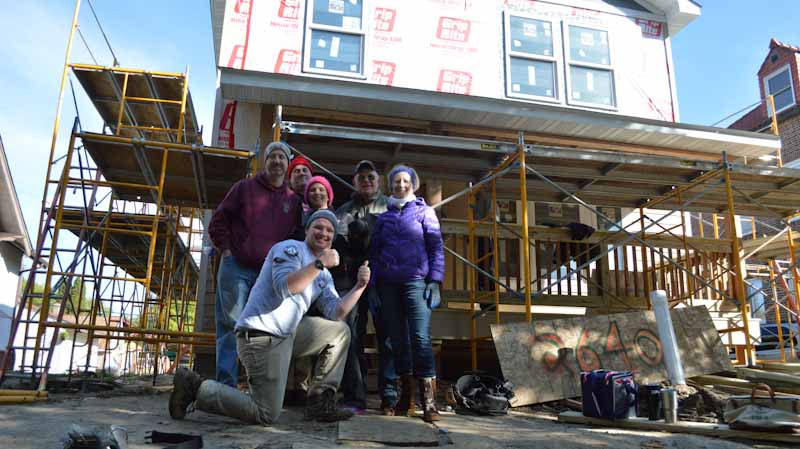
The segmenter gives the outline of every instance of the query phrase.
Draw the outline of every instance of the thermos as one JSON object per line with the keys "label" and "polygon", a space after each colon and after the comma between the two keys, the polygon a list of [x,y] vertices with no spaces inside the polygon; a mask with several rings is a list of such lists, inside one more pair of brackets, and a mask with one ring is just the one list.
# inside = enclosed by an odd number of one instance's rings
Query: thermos
{"label": "thermos", "polygon": [[677,422],[678,402],[676,389],[666,388],[661,390],[660,394],[664,419],[666,423],[673,423]]}
{"label": "thermos", "polygon": [[644,400],[646,401],[646,405],[645,409],[648,420],[653,421],[658,421],[661,417],[661,398],[660,394],[661,388],[661,384],[652,384],[650,385],[644,385],[643,394]]}

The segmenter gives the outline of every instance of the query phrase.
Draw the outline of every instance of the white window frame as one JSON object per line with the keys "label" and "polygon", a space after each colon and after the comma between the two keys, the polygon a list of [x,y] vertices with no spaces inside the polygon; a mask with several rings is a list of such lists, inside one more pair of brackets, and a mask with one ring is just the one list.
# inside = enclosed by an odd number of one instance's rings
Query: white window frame
{"label": "white window frame", "polygon": [[[361,26],[360,30],[313,23],[313,19],[314,3],[318,1],[329,1],[327,0],[306,0],[305,26],[302,65],[303,72],[359,79],[366,79],[366,69],[365,65],[368,60],[367,53],[367,38],[366,33],[371,22],[371,18],[369,14],[369,4],[370,0],[361,0],[362,4],[362,13]],[[360,58],[360,72],[352,72],[313,67],[311,64],[311,56],[312,34],[314,30],[343,34],[352,35],[361,37],[362,42]]]}
{"label": "white window frame", "polygon": [[[566,82],[566,92],[565,99],[568,105],[572,105],[596,109],[601,109],[614,111],[618,110],[617,83],[613,42],[612,31],[607,28],[584,24],[566,20],[562,22],[562,30],[563,52],[565,64],[564,70]],[[572,66],[600,70],[611,72],[611,85],[612,105],[606,105],[578,100],[572,99],[572,82],[570,70]],[[570,54],[570,46],[569,27],[574,26],[589,29],[595,31],[601,31],[606,33],[608,41],[609,55],[609,64],[607,65],[572,60]]]}
{"label": "white window frame", "polygon": [[[540,101],[544,102],[562,104],[564,98],[560,95],[563,66],[560,60],[560,54],[562,46],[560,41],[561,33],[557,32],[558,22],[540,16],[517,13],[512,13],[505,10],[503,18],[504,28],[505,88],[506,97]],[[554,87],[553,85],[554,96],[552,97],[524,94],[512,91],[511,68],[511,58],[517,58],[550,63],[554,64]],[[510,20],[512,16],[524,19],[529,19],[549,23],[551,27],[551,31],[553,55],[549,57],[544,55],[533,55],[529,53],[514,51],[511,46]]]}
{"label": "white window frame", "polygon": [[[763,78],[763,82],[765,98],[771,95],[775,96],[777,94],[770,94],[768,81],[776,77],[785,71],[788,72],[789,78],[789,90],[791,94],[792,101],[789,105],[782,107],[784,108],[777,109],[776,113],[779,113],[792,107],[797,104],[792,75],[790,64],[786,63],[781,69],[777,70]],[[768,117],[772,117],[771,106],[767,106]],[[778,92],[779,93],[785,91],[785,89]]]}

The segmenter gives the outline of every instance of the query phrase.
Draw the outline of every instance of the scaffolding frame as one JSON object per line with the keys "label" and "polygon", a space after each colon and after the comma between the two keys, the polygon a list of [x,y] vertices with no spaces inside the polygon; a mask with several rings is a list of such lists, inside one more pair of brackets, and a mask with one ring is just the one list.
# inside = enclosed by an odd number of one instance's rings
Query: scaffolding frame
{"label": "scaffolding frame", "polygon": [[[472,151],[491,149],[503,158],[474,184],[433,206],[437,207],[463,196],[467,197],[467,219],[464,225],[444,223],[442,229],[466,234],[466,246],[446,237],[445,251],[466,269],[467,289],[466,312],[470,318],[470,343],[473,369],[477,367],[477,343],[491,338],[477,333],[478,319],[494,309],[494,324],[502,323],[500,307],[520,304],[526,321],[531,320],[531,307],[541,300],[554,305],[562,295],[562,281],[568,280],[564,289],[571,296],[569,279],[577,279],[578,296],[583,281],[587,289],[596,288],[606,300],[605,309],[618,302],[626,310],[650,309],[648,292],[662,288],[668,291],[672,306],[697,304],[710,299],[739,314],[734,324],[720,330],[722,337],[738,332],[746,337],[736,345],[738,363],[756,363],[755,342],[750,331],[750,295],[746,294],[746,260],[758,251],[745,254],[736,233],[736,214],[741,209],[744,216],[763,209],[774,216],[774,202],[765,207],[758,199],[794,183],[798,175],[789,171],[791,179],[769,186],[758,184],[761,180],[743,178],[769,173],[784,176],[781,167],[765,169],[758,165],[729,162],[723,152],[720,162],[679,160],[661,156],[647,156],[538,145],[526,145],[521,134],[516,145],[501,141],[486,141],[456,136],[427,135],[294,121],[283,119],[284,132],[288,135],[392,143],[399,145],[434,146]],[[577,153],[572,157],[606,162],[603,174],[610,173],[635,159],[678,169],[690,167],[697,173],[680,185],[667,186],[651,198],[638,204],[639,219],[588,243],[574,242],[528,225],[502,223],[497,217],[497,192],[500,182],[508,183],[513,172],[520,176],[516,198],[521,200],[518,209],[522,223],[528,219],[527,178],[536,179],[561,196],[562,201],[572,201],[587,209],[602,223],[614,224],[614,220],[580,199],[581,193],[595,183],[598,177],[580,183],[574,191],[567,190],[551,178],[561,176],[557,169],[526,164],[529,158],[553,157],[558,151]],[[511,235],[528,244],[520,244],[522,269],[516,287],[512,288],[507,278],[503,281],[495,255],[501,253],[498,242],[504,239]],[[558,242],[573,242],[579,249],[566,257],[584,261],[554,278],[555,268],[539,261],[540,247],[549,244],[559,250]],[[715,241],[705,237],[702,225],[698,237],[689,237],[687,213],[711,213]],[[603,261],[614,266],[612,290],[607,279],[591,279],[589,266]],[[492,207],[488,217],[476,217],[476,198],[479,191],[490,192]],[[481,237],[490,239],[489,250],[478,252],[477,243]],[[677,213],[680,219],[675,225],[662,224],[662,219]],[[485,290],[478,289],[480,277],[492,280],[491,286]],[[664,209],[667,215],[654,219],[648,209]],[[599,255],[589,257],[590,248],[605,244]],[[796,321],[799,311],[785,310]],[[539,276],[532,276],[531,264],[537,267]],[[628,292],[632,287],[633,295],[624,295],[621,283]],[[783,228],[772,240],[789,231]],[[638,225],[638,229],[629,232],[631,225]],[[720,229],[720,220],[725,222],[725,229]],[[776,280],[791,272],[787,269]]]}
{"label": "scaffolding frame", "polygon": [[[159,184],[155,186],[103,180],[100,168],[84,166],[91,159],[85,143],[77,143],[88,134],[80,132],[76,120],[53,202],[44,212],[42,230],[37,245],[36,266],[30,273],[12,330],[12,338],[21,327],[26,342],[20,347],[8,346],[21,352],[23,371],[29,370],[32,377],[40,374],[39,389],[44,389],[59,329],[73,330],[72,360],[79,332],[87,332],[86,347],[91,348],[95,340],[104,340],[106,353],[111,340],[125,341],[127,346],[137,344],[153,373],[159,373],[159,355],[166,344],[178,345],[177,360],[194,345],[213,345],[214,334],[194,332],[194,305],[197,300],[198,267],[194,259],[198,252],[193,246],[196,235],[203,232],[199,225],[199,209],[195,207],[172,206],[163,202],[169,154],[174,151],[187,151],[164,142],[143,142],[144,147],[161,147],[161,167],[158,171]],[[137,203],[115,198],[115,187],[156,192],[157,203]],[[77,248],[65,248],[64,231],[72,232],[78,239]],[[91,354],[88,350],[82,367],[85,376],[91,368]],[[43,277],[42,292],[37,294],[34,288],[39,276]],[[35,299],[41,299],[38,317],[32,316]],[[72,297],[71,285],[80,284],[77,298]],[[46,329],[53,329],[49,344],[45,342]],[[105,202],[106,212],[94,210],[100,202]],[[50,319],[47,312],[54,308],[58,311],[55,319]],[[69,308],[75,320],[65,320],[65,313]],[[36,327],[35,337],[30,338],[28,327]],[[118,316],[116,327],[111,321],[111,313]],[[238,156],[249,160],[250,154],[242,151]],[[33,354],[30,364],[26,364],[28,350]],[[80,304],[87,299],[91,302],[85,310]],[[63,295],[55,294],[63,284]],[[66,197],[71,189],[73,203]],[[32,348],[28,343],[29,338],[35,340]],[[106,199],[99,199],[103,188]],[[125,298],[125,290],[130,291],[130,297]],[[95,139],[113,136],[90,136]],[[84,177],[91,172],[92,180]],[[231,150],[219,150],[229,155]],[[134,253],[141,247],[145,252]],[[142,359],[140,354],[131,357]]]}
{"label": "scaffolding frame", "polygon": [[[195,220],[211,203],[203,169],[206,154],[245,160],[253,171],[259,166],[249,152],[203,147],[196,129],[187,129],[188,73],[170,73],[69,63],[81,0],[77,0],[65,60],[45,183],[35,258],[13,326],[9,349],[22,349],[23,368],[29,368],[32,379],[39,375],[39,390],[44,390],[59,330],[73,330],[73,356],[79,332],[86,331],[88,349],[94,340],[105,340],[106,364],[110,341],[126,342],[125,358],[140,359],[145,355],[142,372],[160,373],[161,356],[168,344],[176,348],[176,359],[167,370],[179,364],[185,352],[192,358],[194,345],[213,345],[214,334],[195,332],[191,305],[197,303],[199,275],[193,274],[192,239],[203,229],[194,227]],[[563,196],[590,210],[599,219],[611,224],[615,221],[577,196],[595,181],[588,179],[573,192],[563,188],[544,171],[527,164],[527,158],[535,154],[565,150],[561,148],[525,144],[522,132],[516,144],[495,144],[497,152],[506,156],[484,179],[433,207],[437,207],[466,194],[468,206],[468,242],[466,258],[447,248],[468,270],[472,365],[477,366],[477,342],[487,339],[478,335],[477,318],[494,309],[495,323],[501,324],[502,290],[523,302],[525,320],[531,322],[534,301],[554,287],[560,295],[564,278],[568,297],[574,277],[581,296],[581,279],[630,309],[633,304],[619,290],[621,276],[627,292],[629,255],[633,251],[633,293],[644,292],[640,307],[649,308],[647,293],[661,286],[669,290],[673,305],[695,302],[700,292],[737,305],[743,325],[722,332],[744,331],[745,343],[736,349],[743,363],[756,363],[749,330],[745,259],[735,229],[735,197],[760,206],[757,195],[750,195],[736,188],[730,174],[738,169],[724,158],[720,163],[694,161],[692,166],[708,172],[639,206],[639,231],[627,231],[628,225],[592,243],[577,243],[575,255],[567,245],[566,259],[585,260],[552,279],[555,267],[538,264],[541,242],[528,222],[527,176],[532,175]],[[55,157],[63,94],[69,70],[104,74],[113,88],[113,118],[98,105],[110,99],[92,97],[113,135],[83,133],[76,119],[65,156]],[[726,219],[728,252],[717,254],[698,247],[687,237],[684,210],[709,190],[723,187],[727,203],[720,208]],[[99,165],[91,166],[93,144],[100,142],[130,149],[141,171],[141,182],[106,178]],[[522,221],[517,227],[503,223],[496,217],[499,178],[517,170]],[[196,199],[182,203],[166,196],[172,154],[189,154]],[[515,290],[500,280],[500,231],[515,233],[521,241],[522,275]],[[141,240],[147,248],[144,264],[128,253],[129,266],[110,256],[118,234]],[[582,271],[600,260],[610,264],[610,253],[615,267],[624,266],[624,271],[614,270],[616,290],[612,292],[607,279],[595,280]],[[791,272],[796,293],[800,286],[792,232],[787,228],[791,266],[784,271],[771,269],[772,286]],[[681,224],[667,228],[644,211],[658,205],[671,206],[670,213],[681,212]],[[309,124],[283,123],[281,106],[276,106],[273,140],[279,140],[283,129],[289,134],[308,132]],[[476,194],[482,189],[491,190],[492,220],[474,218]],[[181,87],[181,99],[161,97],[157,78],[174,79]],[[491,251],[479,255],[477,242],[480,226],[490,226]],[[437,136],[449,149],[478,143],[465,138]],[[148,105],[155,109],[158,123],[142,120],[134,105]],[[123,311],[117,326],[106,316],[104,302]],[[153,171],[147,158],[150,149],[160,152],[159,170]],[[25,328],[25,342],[21,348],[13,348],[14,336],[20,326]],[[664,238],[677,240],[677,254],[656,245]],[[796,301],[787,307],[774,305],[786,309],[788,321],[800,319]],[[78,238],[74,249],[63,247],[63,230]],[[480,293],[479,274],[493,281],[491,291]],[[82,311],[81,304],[87,285],[91,291],[91,306]],[[142,196],[151,199],[137,211],[126,210]],[[68,202],[68,190],[80,191],[78,207]],[[27,326],[36,326],[34,346],[29,348]],[[43,292],[35,292],[36,275],[44,275]],[[135,79],[143,79],[144,93],[131,90]],[[3,357],[0,380],[6,375],[9,350]],[[75,314],[75,323],[66,322],[63,317],[70,307]],[[721,240],[716,212],[713,216],[714,237]],[[608,173],[622,163],[608,156]],[[76,307],[71,287],[81,280]],[[91,353],[81,366],[85,375],[91,368]],[[55,321],[47,319],[52,303],[58,310]],[[144,267],[144,274],[134,275],[125,267]],[[42,301],[38,318],[33,311],[34,298]],[[600,255],[592,256],[590,248],[605,244]],[[562,240],[548,240],[555,251],[560,251]],[[493,301],[489,309],[475,312],[485,300]],[[177,124],[169,114],[170,107],[179,109]],[[51,176],[61,162],[64,166],[56,179]],[[25,365],[27,350],[32,350],[32,363]],[[531,246],[537,274],[533,279]],[[641,265],[641,286],[635,269]],[[480,267],[491,259],[490,271]],[[104,212],[94,211],[98,205],[107,206]],[[80,322],[81,312],[86,312],[87,321]],[[650,228],[659,228],[658,233],[645,233]],[[547,275],[547,285],[542,286],[542,275]],[[676,167],[685,162],[666,161]],[[47,329],[53,330],[46,345]],[[56,186],[51,197],[49,187]]]}
{"label": "scaffolding frame", "polygon": [[[129,68],[70,63],[73,39],[78,23],[81,0],[76,0],[64,63],[42,201],[41,214],[33,262],[12,325],[11,339],[0,365],[0,383],[15,366],[10,366],[11,354],[20,355],[16,377],[29,377],[41,392],[46,390],[48,375],[60,335],[73,334],[67,370],[68,381],[82,370],[85,387],[90,370],[107,371],[112,365],[112,353],[121,352],[121,374],[156,374],[173,370],[186,355],[192,363],[195,345],[214,345],[215,334],[195,331],[195,314],[199,291],[199,236],[203,234],[201,209],[209,208],[227,192],[228,183],[246,175],[253,161],[251,152],[203,146],[189,93],[187,73],[157,72]],[[80,81],[111,134],[85,133],[76,117],[64,154],[56,154],[64,92],[70,69]],[[208,168],[217,169],[211,176],[219,185],[211,185],[206,176]],[[94,343],[102,344],[102,354],[93,354]],[[175,354],[174,362],[166,363],[167,351]],[[15,344],[16,334],[21,334],[22,344]],[[85,359],[76,351],[86,347]]]}
{"label": "scaffolding frame", "polygon": [[[568,271],[532,294],[534,298],[557,283],[561,281],[574,275],[592,281],[581,274],[582,269],[614,252],[620,245],[634,239],[650,251],[653,263],[648,265],[647,251],[640,252],[644,276],[644,300],[649,308],[649,292],[660,284],[669,292],[671,308],[681,304],[692,305],[701,292],[711,289],[719,295],[718,301],[727,301],[738,306],[741,326],[718,330],[721,334],[740,331],[745,335],[744,345],[736,345],[737,363],[753,365],[758,362],[754,348],[756,343],[750,331],[751,308],[748,300],[765,288],[758,289],[750,295],[746,294],[747,274],[744,261],[760,249],[744,255],[736,230],[735,197],[737,193],[745,200],[758,204],[755,199],[738,189],[731,180],[731,172],[735,169],[723,153],[720,168],[705,173],[692,181],[640,206],[641,228],[639,235],[622,227],[616,234],[602,239],[613,241],[615,237],[625,237],[597,255]],[[710,191],[709,186],[687,202],[682,201],[682,195],[708,184],[711,189],[723,187],[726,195],[725,215],[727,227],[727,243],[732,247],[727,265],[712,259],[703,265],[711,266],[711,280],[694,273],[695,258],[705,258],[703,251],[689,243],[684,212],[688,204]],[[477,320],[489,310],[474,312],[482,296],[478,292],[478,274],[488,274],[478,266],[489,257],[495,259],[490,277],[494,287],[487,293],[495,299],[488,309],[495,311],[495,324],[501,324],[500,304],[500,287],[509,288],[501,282],[498,263],[496,259],[499,221],[496,213],[492,212],[492,250],[478,255],[476,248],[476,225],[486,222],[474,220],[475,195],[485,184],[475,187],[471,187],[468,196],[469,248],[470,284],[471,342],[472,368],[477,370],[477,343],[492,338],[478,335]],[[529,244],[521,244],[525,249],[535,246],[526,232],[528,211],[524,172],[530,172],[593,213],[597,217],[613,225],[615,221],[579,198],[576,193],[567,191],[533,168],[524,164],[525,153],[521,151],[491,171],[482,181],[491,180],[492,211],[496,211],[496,176],[511,160],[521,161],[510,167],[519,169],[521,190],[522,241]],[[775,309],[783,308],[790,323],[800,318],[800,310],[784,278],[788,273],[793,278],[795,292],[800,287],[797,263],[791,227],[785,222],[786,227],[769,239],[763,246],[785,233],[792,266],[783,272],[770,267],[770,284],[781,282],[789,300],[790,307],[783,306],[775,299]],[[671,248],[666,255],[663,250],[648,243],[646,231],[656,226],[662,230],[652,235],[666,234],[682,242],[683,252],[673,259]],[[525,321],[531,322],[530,286],[540,279],[530,280],[530,256],[525,250],[524,295]],[[658,222],[676,212],[681,212],[680,235],[674,232],[676,226],[666,228]],[[643,211],[659,206],[667,206],[670,199],[678,203],[666,209],[670,212],[655,221]],[[674,283],[677,270],[685,274],[685,286],[677,291],[670,291],[668,276]],[[785,361],[783,334],[778,320],[781,361]],[[713,283],[725,277],[729,277],[729,285],[723,290]],[[715,238],[720,239],[717,214],[713,214]],[[550,280],[554,271],[549,266],[546,272]],[[519,299],[523,297],[519,290],[512,297]],[[790,334],[793,358],[797,359]],[[577,258],[587,255],[585,251],[573,256]],[[654,263],[657,255],[662,265]],[[606,294],[615,296],[604,287]]]}

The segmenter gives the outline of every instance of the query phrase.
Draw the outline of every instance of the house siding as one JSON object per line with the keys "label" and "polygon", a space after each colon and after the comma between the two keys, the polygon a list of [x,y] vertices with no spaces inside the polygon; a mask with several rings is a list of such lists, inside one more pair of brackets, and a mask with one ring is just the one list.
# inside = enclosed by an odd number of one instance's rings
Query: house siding
{"label": "house siding", "polygon": [[0,351],[4,351],[7,346],[10,334],[13,312],[16,304],[17,296],[19,289],[19,275],[23,254],[18,248],[6,242],[0,242]]}
{"label": "house siding", "polygon": [[[612,14],[602,2],[581,9],[568,3],[491,0],[472,2],[433,0],[409,0],[405,2],[374,0],[366,4],[362,22],[355,22],[364,36],[362,67],[352,74],[342,69],[331,70],[318,59],[310,66],[312,45],[306,40],[310,1],[273,1],[252,9],[232,1],[227,1],[218,63],[219,67],[301,77],[330,78],[365,84],[373,84],[454,93],[522,102],[558,104],[569,108],[610,110],[624,115],[670,121],[675,121],[674,91],[671,79],[666,16],[617,8]],[[552,57],[556,64],[556,99],[539,101],[515,94],[506,63],[506,49],[511,47],[506,40],[504,18],[508,15],[527,17],[552,23],[553,51]],[[591,105],[568,95],[567,24],[608,31],[615,100],[613,106]],[[338,47],[327,43],[315,50],[338,54]],[[254,27],[255,23],[267,25]]]}

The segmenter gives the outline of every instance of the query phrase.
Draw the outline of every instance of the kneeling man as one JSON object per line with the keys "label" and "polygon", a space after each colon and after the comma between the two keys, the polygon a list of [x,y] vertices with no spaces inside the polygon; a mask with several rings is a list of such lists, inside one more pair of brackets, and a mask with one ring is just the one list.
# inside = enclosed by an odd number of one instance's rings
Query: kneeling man
{"label": "kneeling man", "polygon": [[[288,240],[277,244],[270,250],[235,328],[238,356],[246,370],[250,391],[249,395],[231,387],[212,380],[202,381],[197,373],[181,368],[174,375],[174,387],[169,404],[170,415],[175,419],[183,419],[189,405],[206,412],[233,417],[249,423],[270,424],[278,418],[281,412],[290,361],[294,358],[315,355],[317,361],[309,389],[305,415],[307,419],[329,422],[351,418],[353,412],[338,409],[335,404],[335,396],[342,377],[350,340],[349,328],[344,321],[361,296],[369,281],[370,271],[366,263],[359,268],[356,285],[343,298],[338,296],[328,269],[339,265],[339,255],[331,246],[336,234],[337,218],[330,210],[317,210],[307,220],[305,241]],[[325,317],[304,316],[315,300]]]}

